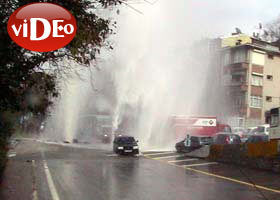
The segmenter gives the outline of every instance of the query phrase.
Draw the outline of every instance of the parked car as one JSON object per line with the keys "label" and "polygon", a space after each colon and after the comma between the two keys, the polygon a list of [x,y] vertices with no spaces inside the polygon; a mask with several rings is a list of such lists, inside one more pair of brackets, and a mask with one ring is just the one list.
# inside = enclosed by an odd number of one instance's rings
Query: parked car
{"label": "parked car", "polygon": [[264,142],[268,142],[269,140],[269,139],[268,135],[264,134],[260,134],[258,135],[253,135],[248,138],[245,143],[255,143]]}
{"label": "parked car", "polygon": [[248,134],[252,133],[252,132],[257,130],[257,127],[249,127],[245,129],[245,133]]}
{"label": "parked car", "polygon": [[245,129],[242,127],[234,127],[233,129],[233,133],[238,134],[240,132],[245,132]]}
{"label": "parked car", "polygon": [[186,145],[186,142],[187,138],[177,143],[176,143],[175,147],[177,152],[180,153],[185,152],[189,152],[193,150],[197,149],[203,146],[204,145],[208,145],[212,143],[212,137],[198,136],[190,136],[189,140],[190,142],[189,146]]}
{"label": "parked car", "polygon": [[219,124],[218,131],[219,132],[227,132],[232,133],[232,130],[230,126],[225,124]]}
{"label": "parked car", "polygon": [[116,136],[113,142],[113,151],[118,154],[139,154],[139,150],[138,141],[135,140],[134,137],[130,136],[118,136],[117,138]]}
{"label": "parked car", "polygon": [[258,128],[256,127],[248,127],[243,134],[239,135],[241,139],[242,142],[244,142],[252,135],[253,135],[257,134]]}
{"label": "parked car", "polygon": [[213,138],[213,144],[219,144],[223,145],[228,144],[239,144],[241,143],[241,139],[239,135],[230,133],[222,132],[220,133],[219,133],[215,136]]}
{"label": "parked car", "polygon": [[233,128],[233,133],[238,135],[242,138],[245,133],[246,133],[246,129],[245,129],[241,127],[237,127]]}
{"label": "parked car", "polygon": [[265,125],[261,125],[257,127],[257,130],[258,134],[262,134],[269,135],[269,131],[270,125],[268,124],[263,124]]}

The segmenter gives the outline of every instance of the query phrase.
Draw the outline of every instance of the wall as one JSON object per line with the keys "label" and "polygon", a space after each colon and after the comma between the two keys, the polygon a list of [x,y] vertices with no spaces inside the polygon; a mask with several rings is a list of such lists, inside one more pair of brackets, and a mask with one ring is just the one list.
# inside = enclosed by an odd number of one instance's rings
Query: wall
{"label": "wall", "polygon": [[249,88],[248,93],[248,105],[249,105],[246,122],[246,126],[249,127],[256,126],[263,123],[263,118],[264,112],[263,108],[256,108],[250,107],[251,103],[251,96],[259,96],[263,98],[264,100],[263,93],[264,89],[263,86],[253,86],[252,83],[252,74],[255,73],[262,75],[263,75],[264,71],[264,67],[266,58],[266,53],[255,49],[251,49],[250,54],[250,62],[249,79],[248,84]]}
{"label": "wall", "polygon": [[[262,114],[262,119],[263,123],[265,121],[265,117],[264,115],[265,111],[269,110],[274,107],[279,107],[280,105],[280,56],[276,56],[275,55],[273,59],[268,58],[268,55],[266,55],[265,65],[264,70],[263,92],[263,100],[264,111]],[[270,96],[272,97],[272,101],[270,102],[266,101],[266,96]],[[267,75],[271,75],[273,76],[273,80],[269,80],[267,79]]]}

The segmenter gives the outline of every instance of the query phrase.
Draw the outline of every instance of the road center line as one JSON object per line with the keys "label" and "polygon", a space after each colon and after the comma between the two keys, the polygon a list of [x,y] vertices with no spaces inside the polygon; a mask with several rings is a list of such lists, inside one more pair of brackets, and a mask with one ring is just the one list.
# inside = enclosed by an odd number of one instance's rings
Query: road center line
{"label": "road center line", "polygon": [[36,183],[35,169],[36,167],[35,160],[32,160],[32,187],[33,193],[32,191],[33,200],[38,200],[37,186]]}
{"label": "road center line", "polygon": [[51,195],[53,200],[60,200],[60,198],[59,197],[53,181],[51,174],[47,165],[47,164],[46,160],[43,160],[43,164],[45,173],[47,178],[47,180],[49,187]]}
{"label": "road center line", "polygon": [[180,162],[191,161],[195,161],[200,159],[194,158],[190,159],[178,160],[168,161],[168,163],[175,163]]}
{"label": "road center line", "polygon": [[193,164],[187,165],[183,165],[184,167],[188,167],[201,166],[206,165],[219,164],[216,162],[209,162],[207,163],[203,163]]}
{"label": "road center line", "polygon": [[120,155],[116,154],[106,154],[107,157],[118,157]]}

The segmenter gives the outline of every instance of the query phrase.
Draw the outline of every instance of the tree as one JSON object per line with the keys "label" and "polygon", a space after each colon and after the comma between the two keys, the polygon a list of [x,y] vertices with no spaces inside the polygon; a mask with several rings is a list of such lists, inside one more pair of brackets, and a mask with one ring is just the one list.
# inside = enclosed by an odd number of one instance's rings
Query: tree
{"label": "tree", "polygon": [[261,39],[265,41],[272,42],[272,44],[273,44],[280,47],[280,14],[277,18],[267,23],[263,26],[262,23],[259,23],[258,28],[258,32],[260,33],[254,33],[253,35],[257,38]]}
{"label": "tree", "polygon": [[[62,60],[66,59],[84,66],[89,66],[91,61],[96,59],[96,55],[100,52],[100,48],[112,48],[106,39],[112,34],[115,23],[108,19],[100,17],[95,13],[100,9],[106,9],[112,6],[116,6],[122,2],[119,0],[67,0],[63,1],[57,0],[7,0],[0,4],[0,58],[0,115],[7,111],[18,112],[32,112],[36,114],[41,114],[45,113],[49,105],[51,105],[51,97],[57,97],[58,93],[56,85],[56,80],[59,71],[65,72],[66,70],[62,68]],[[6,29],[8,20],[13,11],[19,7],[34,2],[48,2],[58,4],[69,10],[76,18],[77,22],[78,31],[74,39],[65,48],[56,51],[41,53],[29,51],[20,47],[11,40]],[[44,63],[48,63],[53,67],[48,73],[42,66]],[[35,106],[30,100],[32,94],[36,94],[37,101]]]}
{"label": "tree", "polygon": [[278,41],[280,38],[280,15],[279,17],[275,19],[267,24],[266,25],[266,29],[264,33],[264,34],[269,36],[273,42]]}
{"label": "tree", "polygon": [[[14,130],[16,119],[29,113],[36,118],[33,122],[38,123],[34,127],[38,130],[38,126],[45,117],[48,108],[52,103],[52,99],[58,96],[57,79],[61,72],[67,72],[67,66],[63,65],[63,61],[67,60],[72,63],[77,63],[84,66],[90,66],[91,61],[95,60],[101,48],[112,48],[106,39],[111,35],[116,24],[109,19],[100,16],[96,13],[101,9],[108,9],[116,6],[121,3],[121,0],[39,0],[5,0],[0,2],[0,99],[0,176],[6,161],[7,145],[7,140]],[[13,13],[15,9],[32,2],[48,2],[58,4],[69,10],[76,18],[78,31],[74,39],[66,46],[62,49],[50,52],[41,53],[29,51],[20,47],[11,40],[6,29],[9,16]],[[48,63],[51,69],[46,69],[43,65]]]}
{"label": "tree", "polygon": [[[23,116],[27,113],[31,113],[37,120],[39,124],[44,118],[48,108],[52,103],[53,97],[58,97],[58,90],[56,81],[59,76],[59,72],[67,72],[63,66],[61,61],[66,60],[86,66],[90,66],[90,62],[95,59],[101,48],[112,48],[106,39],[113,33],[113,29],[116,24],[109,19],[97,15],[98,9],[107,9],[110,7],[114,7],[121,3],[122,0],[38,0],[2,0],[0,3],[0,93],[0,175],[5,165],[7,149],[7,139],[12,133],[15,126],[16,117]],[[57,4],[69,10],[76,18],[78,31],[74,39],[66,46],[62,49],[50,52],[41,53],[29,51],[20,47],[11,40],[6,29],[9,16],[18,8],[22,6],[34,2],[48,2]],[[48,70],[42,66],[48,62],[52,69]]]}

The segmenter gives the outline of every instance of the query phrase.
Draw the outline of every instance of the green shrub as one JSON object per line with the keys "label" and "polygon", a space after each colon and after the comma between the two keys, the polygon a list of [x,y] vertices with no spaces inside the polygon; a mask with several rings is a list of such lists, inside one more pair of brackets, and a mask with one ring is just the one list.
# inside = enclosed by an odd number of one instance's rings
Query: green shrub
{"label": "green shrub", "polygon": [[8,147],[7,140],[4,138],[0,138],[0,182],[1,182],[2,177],[7,161],[7,157]]}

